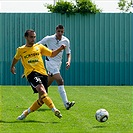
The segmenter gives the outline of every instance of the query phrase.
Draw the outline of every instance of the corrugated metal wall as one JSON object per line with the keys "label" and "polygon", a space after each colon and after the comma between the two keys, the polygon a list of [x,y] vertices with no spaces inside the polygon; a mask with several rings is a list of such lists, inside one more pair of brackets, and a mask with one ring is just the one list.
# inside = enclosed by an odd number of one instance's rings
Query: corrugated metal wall
{"label": "corrugated metal wall", "polygon": [[55,30],[55,26],[58,24],[63,24],[65,27],[65,35],[70,39],[71,43],[72,57],[71,68],[66,72],[65,67],[66,56],[64,54],[64,59],[61,72],[64,79],[66,85],[133,85],[133,38],[130,36],[133,35],[133,14],[112,14],[107,13],[92,15],[89,14],[84,16],[79,14],[73,15],[69,17],[65,15],[46,13],[26,13],[2,13],[0,16],[0,54],[1,52],[0,61],[0,85],[23,85],[27,84],[26,79],[20,79],[22,72],[23,74],[23,69],[20,62],[16,65],[17,71],[17,75],[12,75],[10,72],[10,67],[12,59],[15,53],[16,48],[20,45],[25,44],[24,35],[25,30],[31,28],[36,30],[37,36],[37,41],[38,41],[47,35],[54,34]]}

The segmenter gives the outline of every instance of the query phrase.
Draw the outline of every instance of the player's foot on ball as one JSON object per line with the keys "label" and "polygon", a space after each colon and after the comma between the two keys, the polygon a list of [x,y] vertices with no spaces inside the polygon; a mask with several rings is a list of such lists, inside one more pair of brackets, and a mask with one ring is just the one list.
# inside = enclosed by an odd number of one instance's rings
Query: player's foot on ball
{"label": "player's foot on ball", "polygon": [[17,120],[21,120],[25,119],[27,115],[26,116],[26,111],[28,110],[25,110],[21,115],[17,117]]}
{"label": "player's foot on ball", "polygon": [[75,101],[73,101],[71,102],[66,103],[66,105],[65,106],[68,111],[73,105],[74,107]]}
{"label": "player's foot on ball", "polygon": [[57,116],[59,118],[63,117],[62,116],[59,110],[55,110],[54,114],[55,112],[55,116]]}

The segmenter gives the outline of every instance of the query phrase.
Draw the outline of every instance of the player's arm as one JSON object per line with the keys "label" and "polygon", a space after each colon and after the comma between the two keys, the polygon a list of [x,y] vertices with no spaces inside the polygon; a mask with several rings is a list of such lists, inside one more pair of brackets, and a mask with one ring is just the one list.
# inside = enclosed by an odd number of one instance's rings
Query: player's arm
{"label": "player's arm", "polygon": [[11,70],[12,74],[16,74],[15,69],[16,71],[15,66],[15,65],[18,61],[19,60],[15,58],[14,57],[12,62],[10,72]]}
{"label": "player's arm", "polygon": [[69,54],[71,53],[67,54],[67,60],[66,65],[66,69],[69,69],[71,61],[71,54]]}
{"label": "player's arm", "polygon": [[60,45],[62,46],[57,49],[52,51],[52,55],[49,57],[54,57],[60,52],[65,49],[66,45]]}
{"label": "player's arm", "polygon": [[39,44],[39,46],[41,50],[41,54],[45,56],[54,57],[59,53],[66,48],[66,44],[65,46],[64,44],[59,47],[58,49],[54,50],[53,51],[49,49],[45,46],[44,46],[41,44]]}

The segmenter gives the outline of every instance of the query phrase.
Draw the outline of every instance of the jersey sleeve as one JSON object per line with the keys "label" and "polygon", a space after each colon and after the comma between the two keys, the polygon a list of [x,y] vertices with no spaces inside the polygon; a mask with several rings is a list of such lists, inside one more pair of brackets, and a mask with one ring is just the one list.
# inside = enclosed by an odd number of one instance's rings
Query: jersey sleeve
{"label": "jersey sleeve", "polygon": [[21,48],[17,48],[16,53],[14,57],[15,59],[19,60],[21,58],[20,49]]}
{"label": "jersey sleeve", "polygon": [[66,45],[65,43],[66,47],[65,49],[66,53],[66,54],[70,54],[71,52],[70,46],[70,42],[67,38]]}
{"label": "jersey sleeve", "polygon": [[49,58],[52,54],[52,50],[48,49],[47,47],[42,45],[41,43],[40,45],[39,45],[41,50],[41,54],[45,56],[49,56]]}
{"label": "jersey sleeve", "polygon": [[36,43],[39,44],[43,44],[43,45],[47,44],[48,38],[48,36],[45,37],[41,40],[38,42]]}

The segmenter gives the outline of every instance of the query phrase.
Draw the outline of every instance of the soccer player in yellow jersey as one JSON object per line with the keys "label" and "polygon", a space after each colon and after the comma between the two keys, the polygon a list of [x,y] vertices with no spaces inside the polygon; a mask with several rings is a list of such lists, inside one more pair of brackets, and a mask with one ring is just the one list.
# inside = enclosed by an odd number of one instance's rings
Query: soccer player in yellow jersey
{"label": "soccer player in yellow jersey", "polygon": [[39,94],[39,98],[26,110],[16,119],[21,120],[22,120],[30,113],[35,111],[39,108],[45,103],[54,113],[58,118],[61,118],[62,116],[59,110],[57,109],[56,108],[53,102],[50,98],[47,93],[47,85],[48,81],[47,77],[48,77],[44,64],[42,57],[43,55],[46,56],[53,57],[57,55],[60,51],[64,50],[66,46],[64,45],[62,45],[57,49],[53,51],[40,44],[35,44],[36,34],[34,30],[30,29],[26,31],[24,35],[26,40],[26,44],[22,46],[17,48],[17,51],[13,59],[11,66],[11,71],[13,74],[17,74],[15,72],[15,64],[21,59],[22,64],[24,68],[24,73],[32,88],[34,92]]}

